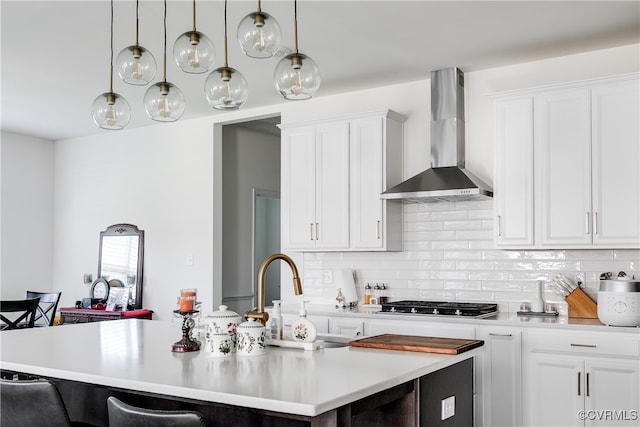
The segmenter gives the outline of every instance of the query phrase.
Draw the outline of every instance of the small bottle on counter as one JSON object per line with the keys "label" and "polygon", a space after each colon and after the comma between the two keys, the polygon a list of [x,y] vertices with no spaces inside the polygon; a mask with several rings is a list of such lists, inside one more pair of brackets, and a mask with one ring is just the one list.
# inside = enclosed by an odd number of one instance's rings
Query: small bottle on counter
{"label": "small bottle on counter", "polygon": [[304,342],[314,342],[317,334],[317,331],[315,326],[306,316],[305,302],[304,299],[301,303],[300,316],[291,326],[291,337],[293,341]]}
{"label": "small bottle on counter", "polygon": [[386,303],[388,301],[387,288],[385,284],[383,282],[380,286],[380,290],[379,303],[380,304]]}
{"label": "small bottle on counter", "polygon": [[267,326],[267,336],[272,339],[283,340],[283,321],[281,311],[281,300],[273,300],[273,310],[269,318]]}
{"label": "small bottle on counter", "polygon": [[364,297],[364,304],[367,305],[371,303],[371,296],[372,298],[371,291],[371,287],[369,283],[367,283],[364,288],[365,292]]}

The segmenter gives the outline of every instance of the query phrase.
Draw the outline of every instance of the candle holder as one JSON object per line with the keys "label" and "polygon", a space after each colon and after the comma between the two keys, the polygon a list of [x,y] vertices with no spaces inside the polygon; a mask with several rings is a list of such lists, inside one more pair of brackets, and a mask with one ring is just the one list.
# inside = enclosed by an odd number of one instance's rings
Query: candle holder
{"label": "candle holder", "polygon": [[193,310],[185,312],[178,310],[174,310],[174,314],[182,317],[182,339],[172,345],[172,352],[191,352],[200,350],[200,342],[192,338],[192,331],[195,325],[195,321],[193,318],[194,314],[200,313],[198,310]]}

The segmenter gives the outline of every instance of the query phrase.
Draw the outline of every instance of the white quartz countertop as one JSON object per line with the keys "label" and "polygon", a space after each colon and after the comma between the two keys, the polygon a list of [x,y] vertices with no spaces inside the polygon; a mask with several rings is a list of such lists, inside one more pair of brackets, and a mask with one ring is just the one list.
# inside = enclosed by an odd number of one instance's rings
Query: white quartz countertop
{"label": "white quartz countertop", "polygon": [[[500,312],[495,316],[483,318],[478,318],[459,316],[450,316],[394,313],[380,313],[380,306],[364,306],[360,305],[353,308],[338,308],[330,304],[306,304],[306,311],[309,316],[318,315],[333,317],[343,317],[381,320],[382,319],[421,322],[431,322],[459,324],[472,324],[478,326],[504,326],[533,327],[559,329],[590,330],[602,332],[607,331],[640,334],[640,327],[617,327],[604,325],[597,319],[570,318],[566,315],[560,315],[551,317],[545,316],[520,316],[512,312]],[[283,304],[281,313],[289,315],[293,314],[298,315],[300,309],[298,304]]]}
{"label": "white quartz countertop", "polygon": [[128,319],[73,325],[5,331],[0,336],[0,368],[38,375],[225,404],[309,416],[317,415],[430,373],[482,353],[483,347],[457,355],[445,355],[349,347],[324,349],[313,351],[268,347],[265,356],[216,358],[203,351],[188,353],[175,353],[171,351],[172,344],[181,338],[181,330],[168,322],[134,319]]}

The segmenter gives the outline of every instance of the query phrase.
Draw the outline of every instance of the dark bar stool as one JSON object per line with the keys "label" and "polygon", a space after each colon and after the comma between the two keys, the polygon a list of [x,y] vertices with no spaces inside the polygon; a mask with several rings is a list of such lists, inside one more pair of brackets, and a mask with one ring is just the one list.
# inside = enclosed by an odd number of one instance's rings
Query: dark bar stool
{"label": "dark bar stool", "polygon": [[32,380],[16,380],[0,379],[0,426],[5,427],[58,427],[85,426],[87,424],[71,422],[63,400],[56,386],[47,380],[42,379]]}
{"label": "dark bar stool", "polygon": [[170,426],[175,427],[202,427],[206,425],[201,414],[194,411],[172,411],[156,410],[141,408],[129,405],[112,396],[107,399],[109,423],[109,427],[166,427]]}

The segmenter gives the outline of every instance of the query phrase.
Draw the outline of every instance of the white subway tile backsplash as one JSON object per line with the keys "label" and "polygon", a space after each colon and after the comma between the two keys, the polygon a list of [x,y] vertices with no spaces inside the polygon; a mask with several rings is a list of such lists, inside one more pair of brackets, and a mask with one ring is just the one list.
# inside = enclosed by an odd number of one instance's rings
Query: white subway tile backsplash
{"label": "white subway tile backsplash", "polygon": [[[582,279],[585,291],[595,299],[597,295],[599,274],[605,271],[617,272],[622,270],[640,277],[640,250],[615,250],[605,249],[583,250],[495,250],[493,237],[494,223],[493,201],[446,202],[404,205],[404,247],[402,252],[366,252],[304,253],[302,266],[305,297],[314,302],[333,302],[335,298],[335,284],[324,284],[323,273],[326,269],[352,268],[356,273],[356,283],[361,299],[365,283],[385,283],[389,287],[387,292],[391,300],[410,299],[449,301],[491,301],[497,303],[501,311],[517,311],[521,301],[531,301],[535,294],[537,280],[548,282],[560,272],[575,282]],[[566,303],[547,286],[544,297],[548,302],[557,304],[561,313],[567,313]]]}

